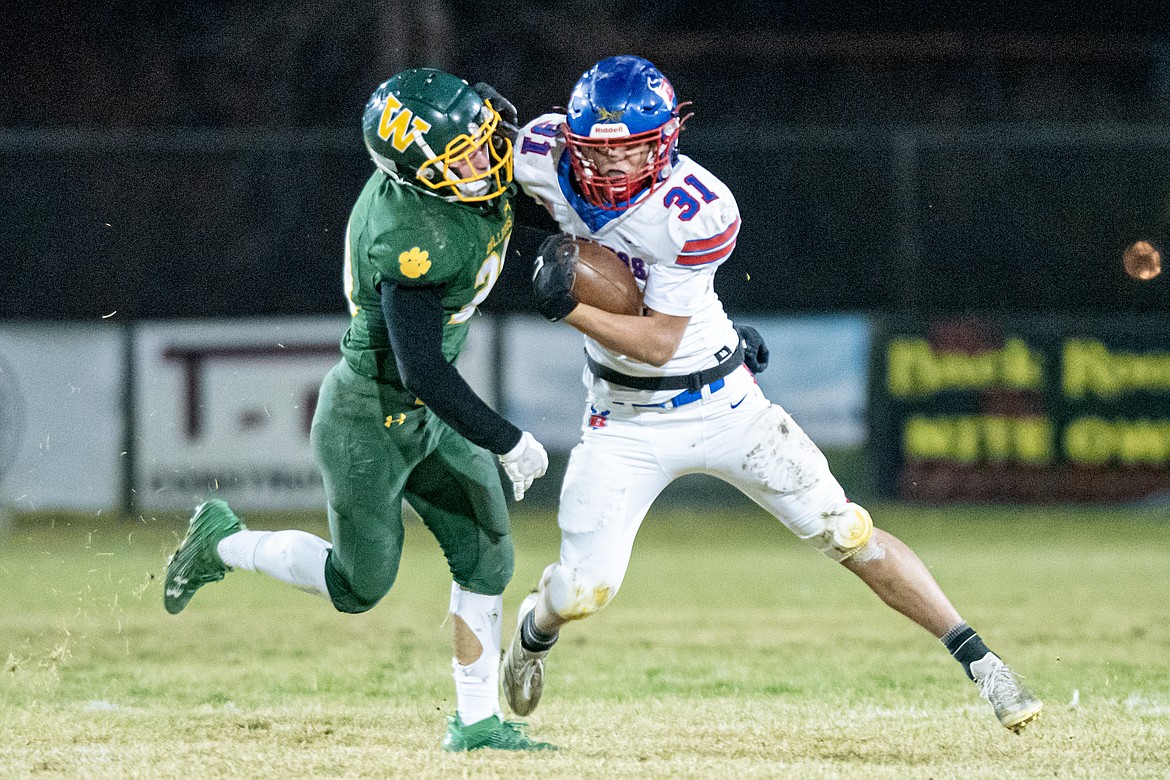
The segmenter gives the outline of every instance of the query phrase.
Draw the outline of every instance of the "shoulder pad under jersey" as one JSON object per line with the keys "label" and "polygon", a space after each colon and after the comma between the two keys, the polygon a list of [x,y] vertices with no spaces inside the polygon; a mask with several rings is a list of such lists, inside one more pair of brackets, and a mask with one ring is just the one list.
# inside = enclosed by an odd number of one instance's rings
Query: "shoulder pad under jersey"
{"label": "shoulder pad under jersey", "polygon": [[672,264],[685,267],[709,266],[723,262],[734,249],[741,222],[738,206],[729,188],[711,173],[684,157],[680,166],[662,191],[662,200],[673,214],[667,223],[669,235],[678,252]]}
{"label": "shoulder pad under jersey", "polygon": [[412,211],[410,220],[397,220],[395,225],[373,237],[369,251],[370,259],[377,270],[378,280],[386,279],[409,285],[444,283],[458,271],[462,258],[458,256],[460,247],[466,243],[462,238],[463,229],[456,215],[444,209],[423,209]]}
{"label": "shoulder pad under jersey", "polygon": [[565,118],[564,114],[546,113],[530,122],[521,129],[515,146],[514,179],[528,195],[547,203],[551,196],[560,191],[555,168],[564,148],[559,129]]}

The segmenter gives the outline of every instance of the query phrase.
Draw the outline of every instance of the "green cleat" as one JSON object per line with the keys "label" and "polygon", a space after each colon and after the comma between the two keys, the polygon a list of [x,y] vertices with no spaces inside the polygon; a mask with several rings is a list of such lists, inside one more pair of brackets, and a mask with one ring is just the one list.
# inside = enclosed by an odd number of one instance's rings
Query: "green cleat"
{"label": "green cleat", "polygon": [[200,505],[191,519],[187,534],[175,552],[168,561],[164,587],[164,606],[169,613],[176,614],[183,610],[198,589],[203,585],[221,580],[230,569],[219,557],[216,548],[219,541],[229,535],[247,528],[223,500],[211,500]]}
{"label": "green cleat", "polygon": [[464,725],[457,714],[448,717],[448,728],[442,743],[442,749],[449,752],[469,751],[484,748],[513,751],[540,751],[555,750],[558,748],[550,743],[534,741],[525,732],[523,723],[503,720],[498,714],[469,725]]}

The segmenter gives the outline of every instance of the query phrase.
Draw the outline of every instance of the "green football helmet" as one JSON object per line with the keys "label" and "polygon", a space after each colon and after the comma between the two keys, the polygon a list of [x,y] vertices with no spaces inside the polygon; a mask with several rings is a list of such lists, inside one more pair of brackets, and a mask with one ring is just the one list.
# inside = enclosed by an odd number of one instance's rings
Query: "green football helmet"
{"label": "green football helmet", "polygon": [[427,68],[405,70],[393,76],[375,90],[365,108],[362,121],[364,141],[376,166],[395,179],[448,199],[469,202],[487,201],[503,193],[512,179],[513,150],[511,141],[500,129],[501,115],[465,81],[442,71]]}

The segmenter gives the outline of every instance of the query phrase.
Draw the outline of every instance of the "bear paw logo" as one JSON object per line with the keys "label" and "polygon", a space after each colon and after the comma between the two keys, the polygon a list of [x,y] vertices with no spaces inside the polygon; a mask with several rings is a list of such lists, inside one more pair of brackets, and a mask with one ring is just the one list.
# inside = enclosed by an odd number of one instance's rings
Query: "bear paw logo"
{"label": "bear paw logo", "polygon": [[428,271],[431,266],[428,252],[417,247],[413,247],[409,251],[403,252],[399,255],[400,270],[403,275],[412,279],[416,279],[424,275]]}

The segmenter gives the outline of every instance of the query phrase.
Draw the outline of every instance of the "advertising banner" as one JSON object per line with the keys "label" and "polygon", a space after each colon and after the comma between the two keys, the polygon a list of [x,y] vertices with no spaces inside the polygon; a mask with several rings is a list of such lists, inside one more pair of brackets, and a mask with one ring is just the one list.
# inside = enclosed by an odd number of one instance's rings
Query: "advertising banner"
{"label": "advertising banner", "polygon": [[[136,503],[144,509],[188,509],[208,497],[221,497],[239,508],[287,509],[324,507],[323,485],[309,444],[309,432],[321,380],[340,358],[339,343],[349,317],[333,317],[148,323],[138,326],[136,337]],[[493,329],[477,322],[458,363],[462,375],[482,393],[488,384]]]}
{"label": "advertising banner", "polygon": [[775,317],[745,317],[736,321],[756,327],[764,337],[770,352],[770,363],[767,371],[757,376],[757,383],[771,401],[784,407],[814,442],[823,449],[859,447],[866,442],[866,419],[868,357],[870,346],[870,324],[864,316],[847,314]]}
{"label": "advertising banner", "polygon": [[124,488],[123,468],[126,452],[123,403],[126,330],[112,321],[108,324],[11,324],[0,326],[0,514],[6,505],[21,511],[60,509],[97,511],[117,507]]}
{"label": "advertising banner", "polygon": [[1000,317],[968,317],[913,321],[886,320],[875,325],[869,424],[880,493],[891,498],[930,501],[1075,502],[1131,502],[1170,493],[1170,320],[1163,318],[1111,318],[1107,320]]}

